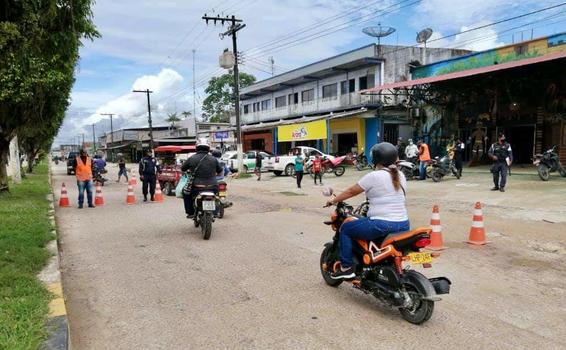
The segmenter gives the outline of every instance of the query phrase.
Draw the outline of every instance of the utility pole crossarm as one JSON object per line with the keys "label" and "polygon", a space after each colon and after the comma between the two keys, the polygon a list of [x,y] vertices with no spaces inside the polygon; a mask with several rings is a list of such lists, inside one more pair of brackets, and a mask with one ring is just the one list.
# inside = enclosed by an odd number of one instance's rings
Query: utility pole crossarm
{"label": "utility pole crossarm", "polygon": [[150,140],[150,150],[153,154],[154,145],[153,136],[152,124],[151,109],[150,94],[154,92],[146,88],[146,90],[133,90],[134,93],[145,93],[147,97],[148,113],[149,134]]}

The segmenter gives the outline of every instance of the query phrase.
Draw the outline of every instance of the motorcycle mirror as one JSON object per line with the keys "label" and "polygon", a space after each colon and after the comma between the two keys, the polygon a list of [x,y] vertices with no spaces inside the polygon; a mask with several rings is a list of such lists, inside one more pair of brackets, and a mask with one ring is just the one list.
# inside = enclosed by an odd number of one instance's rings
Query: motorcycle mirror
{"label": "motorcycle mirror", "polygon": [[327,187],[325,188],[324,188],[322,192],[323,196],[328,197],[329,197],[333,195],[333,191],[332,187]]}

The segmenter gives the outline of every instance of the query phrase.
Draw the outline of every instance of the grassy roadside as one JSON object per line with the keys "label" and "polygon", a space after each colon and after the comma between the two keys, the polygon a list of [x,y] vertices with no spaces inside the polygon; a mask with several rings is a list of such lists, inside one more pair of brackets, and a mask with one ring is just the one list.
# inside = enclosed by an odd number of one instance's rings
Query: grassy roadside
{"label": "grassy roadside", "polygon": [[27,175],[20,186],[11,184],[11,193],[0,194],[0,349],[37,349],[45,338],[44,324],[48,311],[48,306],[50,295],[36,276],[45,265],[50,255],[44,247],[52,238],[51,231],[51,224],[48,218],[49,204],[45,197],[50,191],[46,164],[42,163],[35,169],[35,174]]}

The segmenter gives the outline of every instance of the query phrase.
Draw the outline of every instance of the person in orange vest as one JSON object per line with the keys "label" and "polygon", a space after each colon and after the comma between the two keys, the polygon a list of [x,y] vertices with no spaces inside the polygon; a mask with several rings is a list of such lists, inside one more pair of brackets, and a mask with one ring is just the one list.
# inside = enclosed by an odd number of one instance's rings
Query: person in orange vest
{"label": "person in orange vest", "polygon": [[92,159],[88,155],[84,149],[81,149],[79,153],[74,162],[75,171],[77,182],[78,189],[79,193],[78,200],[78,208],[81,209],[83,208],[84,198],[84,191],[86,190],[87,194],[88,208],[94,208],[93,199],[93,192],[92,169]]}
{"label": "person in orange vest", "polygon": [[320,181],[320,185],[322,186],[323,185],[322,180],[322,158],[317,153],[312,163],[312,169],[314,176],[314,184],[317,185],[317,177]]}
{"label": "person in orange vest", "polygon": [[426,167],[428,163],[429,163],[431,159],[430,155],[429,146],[421,140],[420,139],[417,143],[419,151],[419,158],[420,162],[419,169],[419,179],[421,180],[425,180],[426,178]]}

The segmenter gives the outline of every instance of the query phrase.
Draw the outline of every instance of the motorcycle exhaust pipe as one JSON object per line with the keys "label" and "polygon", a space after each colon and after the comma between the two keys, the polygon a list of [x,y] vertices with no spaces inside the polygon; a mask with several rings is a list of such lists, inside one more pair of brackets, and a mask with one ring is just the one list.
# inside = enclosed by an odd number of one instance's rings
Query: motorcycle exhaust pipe
{"label": "motorcycle exhaust pipe", "polygon": [[403,306],[405,301],[403,295],[397,290],[393,288],[383,284],[373,281],[369,281],[367,280],[362,283],[362,288],[367,290],[375,296],[379,298],[385,298],[391,300],[394,306]]}

